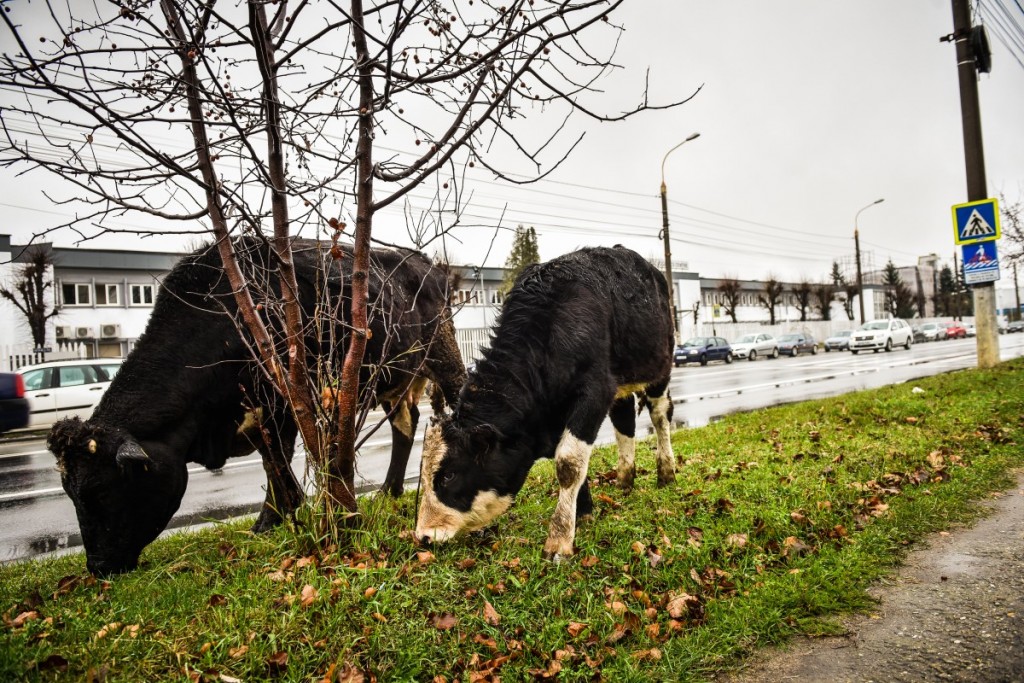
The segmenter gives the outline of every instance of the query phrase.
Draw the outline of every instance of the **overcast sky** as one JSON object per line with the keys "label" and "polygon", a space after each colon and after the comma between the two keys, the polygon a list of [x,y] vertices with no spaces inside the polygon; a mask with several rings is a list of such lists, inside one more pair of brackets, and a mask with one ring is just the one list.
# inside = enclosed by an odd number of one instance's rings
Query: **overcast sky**
{"label": "overcast sky", "polygon": [[[514,228],[519,223],[536,226],[544,260],[585,245],[625,243],[646,255],[661,256],[659,184],[662,159],[667,151],[695,131],[701,136],[672,153],[666,165],[673,256],[703,275],[761,279],[770,273],[788,280],[825,278],[833,259],[852,260],[854,218],[858,211],[880,197],[886,201],[859,214],[862,248],[878,268],[890,258],[898,265],[909,265],[930,252],[950,261],[954,250],[950,206],[967,200],[955,49],[938,38],[952,31],[951,0],[790,0],[786,2],[736,1],[632,0],[617,17],[626,28],[616,62],[624,67],[605,83],[605,111],[630,109],[638,102],[649,66],[651,101],[668,101],[704,88],[691,102],[670,111],[647,113],[624,123],[598,124],[579,118],[573,124],[587,135],[570,160],[548,179],[526,188],[509,187],[478,173],[473,179],[466,223]],[[994,69],[979,80],[989,193],[1004,193],[1012,202],[1024,198],[1024,65],[1024,30],[1012,34],[1022,48],[1012,55],[990,29]],[[6,220],[1,230],[24,242],[37,227],[62,222],[61,210],[41,195],[38,181],[23,181],[1,170],[0,199]],[[492,247],[487,229],[457,229],[450,251],[463,263],[503,265],[510,231],[501,229]],[[379,237],[406,242],[398,210],[378,216]],[[1000,16],[999,1],[1023,27],[1024,14],[1014,0],[984,0],[981,16]],[[92,246],[161,249],[169,244],[124,239],[98,242]],[[53,237],[57,244],[72,245],[73,233]]]}

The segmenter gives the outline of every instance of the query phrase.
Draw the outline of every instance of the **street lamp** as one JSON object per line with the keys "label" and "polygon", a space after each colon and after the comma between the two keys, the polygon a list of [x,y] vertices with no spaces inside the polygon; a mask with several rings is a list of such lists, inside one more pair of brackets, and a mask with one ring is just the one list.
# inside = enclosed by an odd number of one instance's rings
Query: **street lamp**
{"label": "street lamp", "polygon": [[675,294],[672,276],[671,253],[669,233],[669,223],[667,201],[667,190],[664,169],[668,156],[674,151],[683,145],[699,137],[701,133],[693,133],[683,141],[672,148],[665,154],[661,166],[661,184],[660,189],[663,223],[663,227],[659,236],[663,239],[665,266],[665,275],[670,297],[669,303],[674,337],[678,334],[678,325],[675,301]]}
{"label": "street lamp", "polygon": [[862,275],[861,258],[859,239],[858,220],[860,213],[867,209],[884,201],[884,198],[880,198],[859,210],[855,215],[855,228],[854,235],[855,243],[856,271],[858,294],[860,319],[861,325],[865,322],[864,299],[864,295]]}

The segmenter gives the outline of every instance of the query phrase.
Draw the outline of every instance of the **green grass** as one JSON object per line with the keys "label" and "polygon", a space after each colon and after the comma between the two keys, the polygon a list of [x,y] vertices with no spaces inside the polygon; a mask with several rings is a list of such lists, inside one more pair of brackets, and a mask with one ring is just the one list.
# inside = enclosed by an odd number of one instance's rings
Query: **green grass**
{"label": "green grass", "polygon": [[397,501],[379,498],[363,500],[363,524],[344,549],[308,556],[309,535],[293,528],[254,538],[243,520],[159,541],[144,551],[141,569],[106,583],[87,578],[82,554],[0,567],[0,679],[317,681],[357,670],[384,680],[469,680],[553,678],[564,680],[705,680],[758,646],[781,641],[794,633],[821,634],[836,630],[834,615],[873,605],[864,589],[895,566],[915,540],[979,515],[977,500],[1011,483],[1010,469],[1024,465],[1024,361],[1015,360],[990,371],[960,372],[846,396],[737,415],[707,427],[674,434],[679,476],[675,486],[657,490],[649,443],[638,448],[638,488],[625,497],[611,483],[614,450],[596,451],[590,470],[596,517],[577,532],[578,556],[557,566],[539,558],[556,490],[551,463],[540,463],[495,533],[451,543],[423,556],[402,531],[413,524],[413,493]]}

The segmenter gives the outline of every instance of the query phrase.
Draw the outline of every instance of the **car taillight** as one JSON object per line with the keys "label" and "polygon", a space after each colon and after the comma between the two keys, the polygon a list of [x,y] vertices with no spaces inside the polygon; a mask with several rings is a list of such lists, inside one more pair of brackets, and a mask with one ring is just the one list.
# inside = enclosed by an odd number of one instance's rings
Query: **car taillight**
{"label": "car taillight", "polygon": [[23,398],[25,394],[24,381],[22,375],[15,373],[15,396],[18,398]]}

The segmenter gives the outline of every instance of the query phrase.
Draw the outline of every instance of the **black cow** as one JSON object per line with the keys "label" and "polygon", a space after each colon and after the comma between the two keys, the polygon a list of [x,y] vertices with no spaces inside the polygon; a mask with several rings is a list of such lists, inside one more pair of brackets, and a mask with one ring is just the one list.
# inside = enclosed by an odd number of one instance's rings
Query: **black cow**
{"label": "black cow", "polygon": [[422,495],[415,534],[421,542],[442,542],[462,532],[483,528],[508,508],[536,459],[554,456],[560,493],[544,548],[544,557],[555,560],[572,554],[576,519],[593,511],[586,477],[590,454],[600,425],[609,413],[617,435],[619,452],[618,481],[628,491],[634,483],[635,393],[647,403],[657,435],[658,485],[674,481],[674,464],[670,439],[671,402],[667,389],[672,367],[673,333],[667,284],[662,274],[633,251],[621,247],[584,249],[524,270],[506,300],[489,348],[468,377],[452,415],[428,427],[424,444],[421,480]]}
{"label": "black cow", "polygon": [[[182,259],[164,280],[146,329],[88,421],[69,419],[56,423],[48,437],[48,447],[56,455],[64,489],[75,504],[90,571],[102,575],[134,569],[142,549],[159,535],[178,508],[187,483],[187,463],[194,462],[216,470],[229,458],[260,450],[268,479],[267,497],[253,530],[266,530],[297,508],[304,495],[289,466],[298,430],[293,418],[253,359],[249,335],[241,335],[236,303],[215,247],[205,247]],[[392,461],[383,488],[394,494],[400,493],[418,416],[416,404],[429,377],[452,404],[465,376],[451,321],[447,275],[418,252],[390,248],[372,250],[369,284],[371,336],[367,344],[362,381],[377,373],[375,400],[389,410],[393,437]],[[331,258],[329,246],[303,240],[293,246],[300,301],[308,323],[306,343],[311,367],[323,360],[329,344],[343,352],[347,331],[351,250],[346,246],[340,259]],[[280,345],[281,326],[276,295],[268,295],[265,288],[276,289],[273,258],[266,243],[255,239],[237,239],[234,244],[254,281],[253,295]]]}

